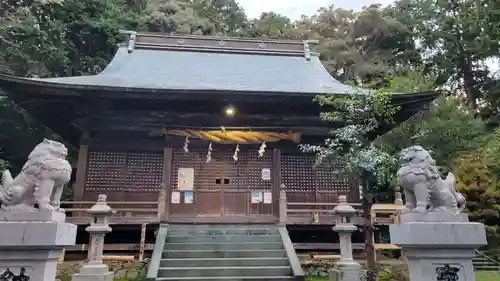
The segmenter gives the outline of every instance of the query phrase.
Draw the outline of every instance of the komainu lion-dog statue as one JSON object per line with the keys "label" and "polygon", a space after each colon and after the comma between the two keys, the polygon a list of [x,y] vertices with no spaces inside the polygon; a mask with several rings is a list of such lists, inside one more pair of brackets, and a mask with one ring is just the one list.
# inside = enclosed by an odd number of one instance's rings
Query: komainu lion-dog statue
{"label": "komainu lion-dog statue", "polygon": [[68,151],[66,147],[60,142],[45,139],[36,146],[30,154],[20,173],[14,179],[8,169],[4,171],[2,177],[2,184],[0,187],[0,202],[4,211],[36,211],[36,205],[39,210],[65,212],[60,207],[60,200],[64,186],[70,180],[72,169],[70,164],[66,159]]}
{"label": "komainu lion-dog statue", "polygon": [[399,184],[403,188],[406,200],[406,204],[401,213],[417,212],[415,213],[434,212],[461,213],[465,207],[466,201],[464,196],[456,191],[455,181],[455,177],[450,171],[445,179],[441,179],[441,175],[435,162],[428,151],[419,146],[413,146],[403,150],[400,154],[400,161],[401,167],[398,172]]}

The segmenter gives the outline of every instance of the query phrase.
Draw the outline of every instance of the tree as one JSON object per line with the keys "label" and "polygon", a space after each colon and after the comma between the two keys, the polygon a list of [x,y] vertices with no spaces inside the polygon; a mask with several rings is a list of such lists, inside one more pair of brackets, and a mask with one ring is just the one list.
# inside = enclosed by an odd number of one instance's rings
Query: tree
{"label": "tree", "polygon": [[[136,28],[140,22],[139,17],[131,12],[124,11],[113,1],[101,1],[95,0],[83,1],[69,0],[61,1],[51,0],[17,1],[2,1],[0,13],[0,70],[9,74],[24,77],[47,77],[74,75],[91,74],[101,71],[108,63],[114,54],[116,46],[120,40],[119,29],[125,29]],[[31,118],[22,110],[2,93],[0,97],[0,142],[2,149],[0,153],[0,158],[8,160],[11,169],[15,172],[21,168],[27,156],[33,147],[44,137],[53,138],[52,132]]]}
{"label": "tree", "polygon": [[420,41],[422,57],[427,70],[437,74],[436,85],[440,86],[446,84],[453,89],[452,94],[464,94],[468,106],[475,111],[477,102],[484,94],[481,90],[480,84],[491,79],[490,72],[484,61],[498,55],[500,34],[498,26],[495,22],[498,17],[499,5],[498,1],[492,0],[461,1],[457,0],[419,0],[415,1],[401,0],[392,5],[393,13],[406,17],[414,33],[414,39]]}
{"label": "tree", "polygon": [[215,25],[207,19],[200,17],[198,13],[193,6],[191,1],[185,0],[156,0],[148,2],[145,12],[145,20],[149,30],[153,32],[160,32],[172,34],[213,34],[215,31]]}
{"label": "tree", "polygon": [[480,222],[485,224],[488,238],[488,248],[494,252],[498,250],[500,234],[498,227],[500,223],[500,194],[499,183],[496,176],[487,165],[488,162],[479,150],[474,152],[465,153],[461,155],[454,161],[453,172],[457,179],[457,188],[467,199],[466,210],[471,220],[475,222]]}
{"label": "tree", "polygon": [[82,1],[71,0],[59,1],[18,1],[10,7],[10,11],[1,18],[0,31],[0,43],[6,47],[0,50],[0,55],[15,75],[20,76],[61,76],[91,74],[101,71],[107,64],[114,54],[117,45],[121,38],[119,34],[119,29],[136,29],[139,24],[139,20],[122,20],[123,16],[133,19],[130,12],[123,11],[111,1],[100,1],[96,0]]}
{"label": "tree", "polygon": [[[483,121],[475,116],[474,112],[470,110],[460,99],[448,96],[441,96],[435,101],[425,110],[420,112],[386,134],[378,138],[376,143],[390,153],[395,154],[407,147],[414,145],[419,145],[431,151],[438,165],[449,166],[459,153],[466,151],[475,150],[485,143],[484,137],[487,133],[486,127]],[[421,71],[413,71],[404,76],[399,76],[395,77],[390,80],[388,90],[393,92],[410,93],[431,91],[435,89],[434,84],[435,78],[431,75],[426,75]]]}
{"label": "tree", "polygon": [[337,8],[333,5],[319,9],[317,14],[310,17],[304,17],[295,24],[294,35],[302,39],[316,39],[321,42],[317,48],[325,65],[331,74],[339,80],[360,83],[376,88],[385,87],[387,83],[387,78],[407,71],[410,67],[410,63],[417,64],[420,60],[410,31],[391,14],[386,12],[378,5],[372,5],[359,12]]}
{"label": "tree", "polygon": [[210,22],[214,24],[215,32],[219,34],[230,35],[237,35],[242,32],[246,28],[248,24],[246,15],[242,7],[234,0],[193,0],[192,6],[200,17],[205,18]]}
{"label": "tree", "polygon": [[293,24],[289,18],[285,16],[278,14],[274,12],[266,12],[261,14],[259,18],[251,21],[248,28],[245,33],[252,37],[277,38],[293,38]]}
{"label": "tree", "polygon": [[[303,151],[316,153],[318,163],[333,164],[340,168],[339,172],[344,175],[348,174],[357,176],[363,180],[363,209],[365,221],[364,226],[365,239],[369,273],[369,280],[376,280],[376,267],[375,250],[372,237],[373,231],[371,212],[373,196],[372,181],[383,181],[390,177],[396,160],[390,155],[377,148],[372,141],[380,127],[393,122],[392,116],[400,109],[391,103],[391,95],[383,91],[377,91],[369,95],[357,93],[353,93],[342,97],[332,94],[317,97],[316,101],[327,110],[320,115],[321,119],[331,123],[333,127],[329,136],[322,145],[301,145]],[[343,123],[342,127],[338,128],[339,119]]]}

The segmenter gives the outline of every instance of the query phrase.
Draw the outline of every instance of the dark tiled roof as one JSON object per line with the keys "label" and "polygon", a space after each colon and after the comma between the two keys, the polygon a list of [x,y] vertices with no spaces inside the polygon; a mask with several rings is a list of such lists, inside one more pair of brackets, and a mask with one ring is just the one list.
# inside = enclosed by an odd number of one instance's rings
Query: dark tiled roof
{"label": "dark tiled roof", "polygon": [[118,50],[112,62],[99,75],[58,78],[50,78],[36,79],[41,81],[73,85],[122,87],[144,89],[175,90],[266,92],[318,94],[329,92],[334,93],[346,93],[352,91],[351,87],[343,84],[331,77],[322,64],[317,56],[312,55],[309,61],[304,56],[292,55],[252,54],[176,50],[145,48],[136,48],[130,53],[127,48],[122,46]]}

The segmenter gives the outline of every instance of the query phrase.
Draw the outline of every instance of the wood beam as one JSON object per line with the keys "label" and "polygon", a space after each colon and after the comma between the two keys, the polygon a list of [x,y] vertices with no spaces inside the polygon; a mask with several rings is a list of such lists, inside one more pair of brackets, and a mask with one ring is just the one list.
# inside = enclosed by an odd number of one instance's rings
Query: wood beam
{"label": "wood beam", "polygon": [[[101,123],[100,128],[94,128],[94,132],[118,132],[127,133],[135,132],[145,137],[149,136],[154,137],[155,135],[150,133],[156,132],[160,129],[164,129],[164,128],[181,130],[185,129],[204,130],[220,130],[221,126],[186,126],[175,124],[116,124],[110,125]],[[250,126],[223,126],[228,130],[243,130],[281,132],[298,132],[304,135],[312,135],[327,136],[330,131],[329,127],[309,126]]]}
{"label": "wood beam", "polygon": [[[244,115],[233,118],[229,118],[225,116],[214,116],[214,114],[183,114],[176,116],[154,116],[140,115],[105,117],[101,117],[95,124],[94,128],[98,130],[106,129],[115,126],[153,126],[168,127],[168,126],[189,128],[212,127],[220,128],[220,126],[232,127],[294,127],[298,126],[311,127],[330,127],[333,123],[327,123],[314,116],[298,116]],[[81,118],[73,121],[73,125],[77,127],[82,127],[85,120]]]}
{"label": "wood beam", "polygon": [[83,199],[84,188],[87,172],[88,153],[89,133],[85,132],[82,136],[78,153],[77,168],[76,176],[74,185],[73,190],[73,200],[78,201]]}
{"label": "wood beam", "polygon": [[165,193],[166,207],[164,216],[161,219],[161,221],[165,221],[168,220],[168,215],[169,217],[170,211],[171,199],[170,199],[172,188],[172,169],[173,151],[172,147],[166,147],[165,149],[164,147],[163,158],[163,168],[162,181],[164,186],[163,187],[165,191]]}

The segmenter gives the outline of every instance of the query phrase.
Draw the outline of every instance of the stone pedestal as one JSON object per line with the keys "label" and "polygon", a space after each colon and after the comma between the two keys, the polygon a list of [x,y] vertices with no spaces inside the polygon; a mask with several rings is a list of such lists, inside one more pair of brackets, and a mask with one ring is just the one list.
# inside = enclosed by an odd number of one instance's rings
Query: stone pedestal
{"label": "stone pedestal", "polygon": [[475,281],[472,259],[475,255],[475,249],[487,244],[484,224],[470,222],[467,214],[429,213],[411,213],[400,216],[400,224],[390,226],[391,243],[398,245],[402,248],[408,260],[410,281],[456,280],[463,281]]}
{"label": "stone pedestal", "polygon": [[54,281],[56,276],[58,260],[63,248],[71,245],[75,245],[77,226],[64,222],[65,218],[65,214],[54,212],[39,211],[31,212],[24,212],[6,211],[0,213],[0,275],[20,275],[29,276],[31,280],[50,281]]}
{"label": "stone pedestal", "polygon": [[73,275],[71,280],[74,281],[113,281],[114,273],[109,271],[109,267],[104,264],[87,264],[81,268],[79,273]]}

